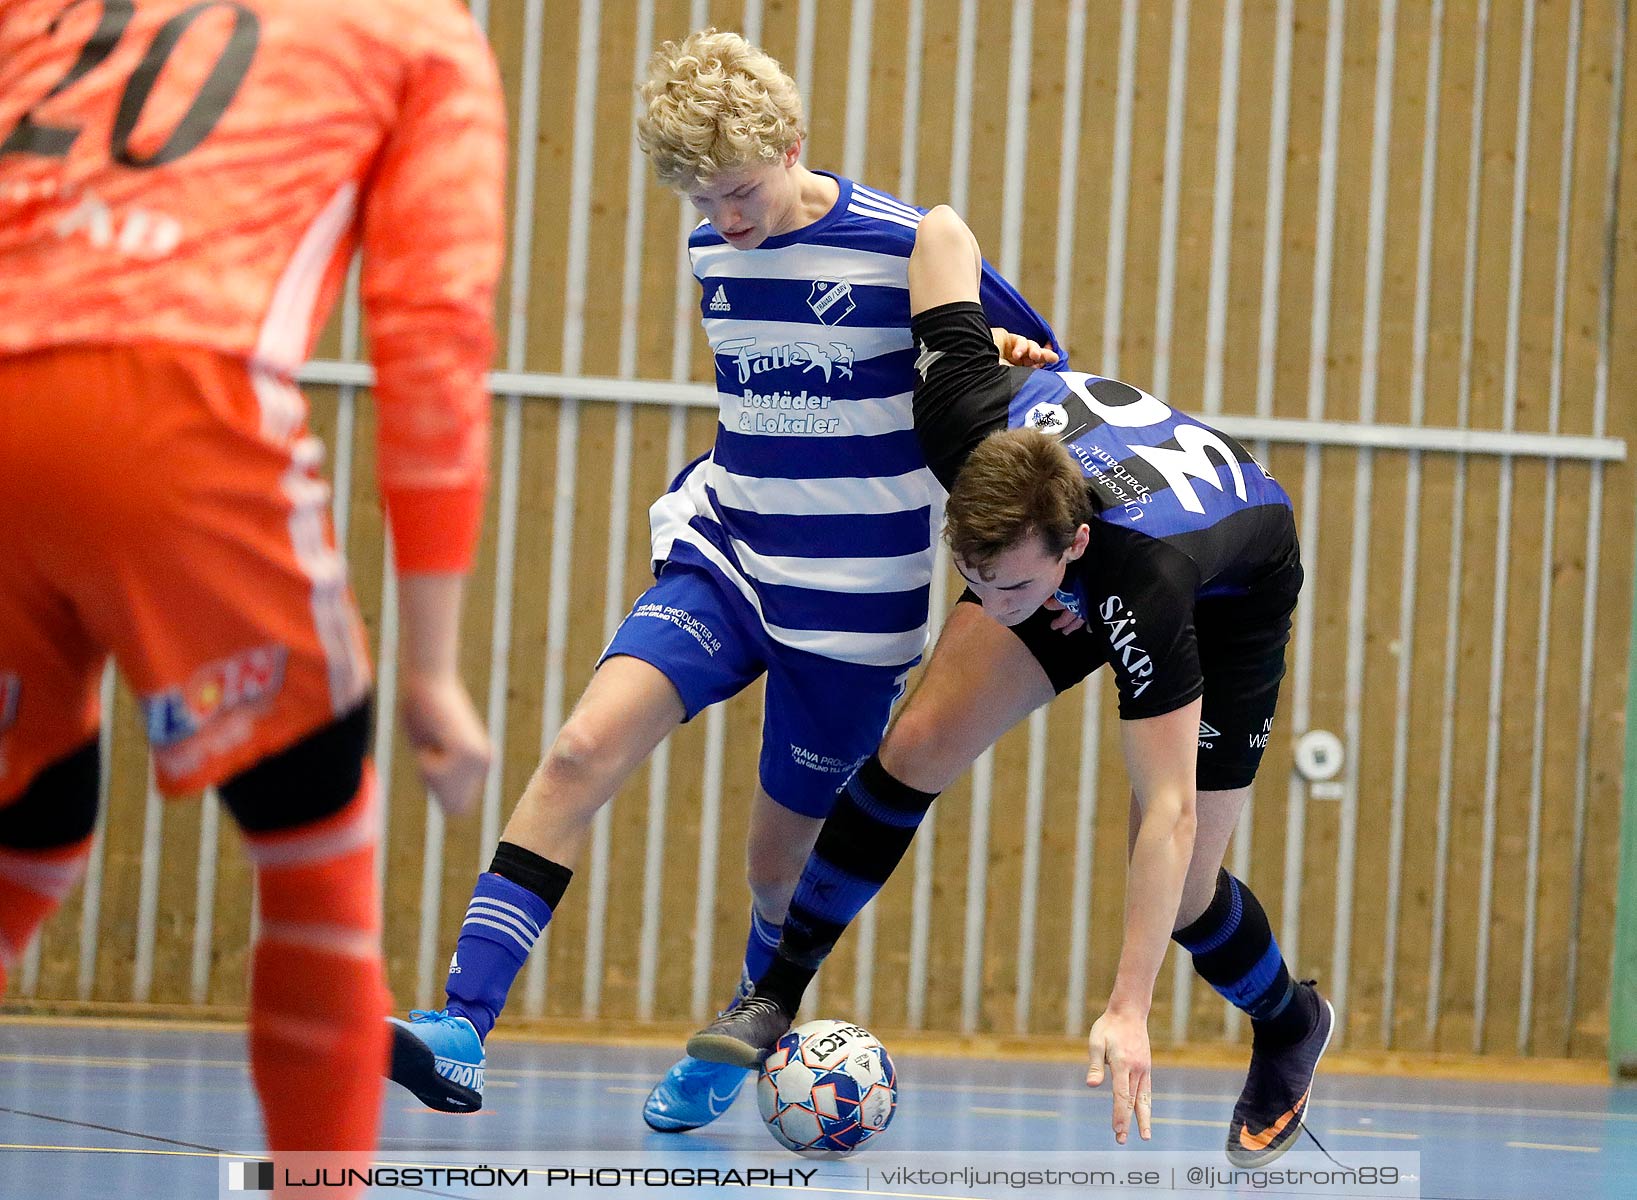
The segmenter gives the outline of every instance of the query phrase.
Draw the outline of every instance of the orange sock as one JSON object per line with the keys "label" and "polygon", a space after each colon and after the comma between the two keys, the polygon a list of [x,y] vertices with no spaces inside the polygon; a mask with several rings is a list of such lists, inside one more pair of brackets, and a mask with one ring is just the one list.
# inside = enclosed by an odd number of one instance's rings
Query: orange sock
{"label": "orange sock", "polygon": [[[359,793],[344,809],[321,821],[293,830],[249,838],[249,851],[259,882],[261,929],[254,955],[250,1025],[251,1066],[276,1164],[276,1193],[282,1194],[286,1166],[294,1182],[324,1171],[323,1181],[340,1180],[346,1167],[366,1168],[375,1148],[389,1041],[385,1018],[391,1009],[380,944],[380,902],[373,868],[378,828],[372,771],[367,765]],[[337,1197],[361,1195],[361,1187],[344,1185],[336,1188],[299,1187],[290,1195]]]}
{"label": "orange sock", "polygon": [[42,850],[23,850],[0,846],[0,996],[5,994],[9,969],[25,952],[40,928],[75,885],[84,871],[92,840],[89,836],[71,845]]}

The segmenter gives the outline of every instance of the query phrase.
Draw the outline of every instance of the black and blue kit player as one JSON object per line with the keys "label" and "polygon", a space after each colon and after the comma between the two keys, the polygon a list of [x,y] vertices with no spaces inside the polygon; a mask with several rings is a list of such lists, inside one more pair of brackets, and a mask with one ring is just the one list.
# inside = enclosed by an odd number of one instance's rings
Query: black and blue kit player
{"label": "black and blue kit player", "polygon": [[909,267],[913,328],[919,354],[914,426],[931,468],[950,493],[945,534],[969,589],[946,624],[924,678],[878,750],[841,789],[795,892],[774,962],[745,1000],[689,1042],[690,1054],[754,1062],[789,1025],[808,981],[846,926],[889,878],[934,798],[1006,730],[1107,663],[1119,693],[1122,745],[1132,788],[1127,904],[1120,960],[1106,1010],[1091,1029],[1088,1085],[1113,1077],[1115,1140],[1124,1144],[1132,1117],[1147,1139],[1151,1112],[1151,1058],[1146,1024],[1157,974],[1171,939],[1190,953],[1197,973],[1250,1017],[1255,1037],[1249,1073],[1229,1126],[1226,1152],[1236,1166],[1259,1166],[1291,1148],[1302,1127],[1313,1077],[1334,1025],[1334,1011],[1311,983],[1294,981],[1255,894],[1221,865],[1272,729],[1290,622],[1303,577],[1290,498],[1236,441],[1130,385],[1095,376],[1012,367],[998,360],[977,296],[978,245],[955,213],[941,207],[922,220]]}

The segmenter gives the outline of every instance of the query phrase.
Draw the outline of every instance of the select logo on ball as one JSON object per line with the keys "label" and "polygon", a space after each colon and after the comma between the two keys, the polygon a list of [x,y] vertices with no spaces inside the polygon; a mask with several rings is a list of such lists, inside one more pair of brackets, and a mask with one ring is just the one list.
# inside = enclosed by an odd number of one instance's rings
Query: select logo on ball
{"label": "select logo on ball", "polygon": [[867,1143],[889,1125],[897,1105],[896,1072],[889,1056],[875,1036],[854,1023],[820,1019],[794,1028],[783,1036],[762,1065],[757,1086],[760,1111],[772,1136],[784,1147],[802,1154],[847,1154]]}

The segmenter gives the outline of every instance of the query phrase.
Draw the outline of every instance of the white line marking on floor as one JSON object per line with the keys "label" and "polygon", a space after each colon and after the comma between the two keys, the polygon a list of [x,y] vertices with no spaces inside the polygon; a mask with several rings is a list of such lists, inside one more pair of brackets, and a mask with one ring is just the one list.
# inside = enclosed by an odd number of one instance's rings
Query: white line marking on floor
{"label": "white line marking on floor", "polygon": [[995,1116],[1010,1116],[1055,1119],[1065,1115],[1056,1110],[1048,1110],[994,1107],[972,1106],[969,1110],[972,1114]]}
{"label": "white line marking on floor", "polygon": [[1417,1140],[1421,1137],[1418,1133],[1382,1131],[1367,1129],[1345,1128],[1334,1128],[1326,1131],[1326,1136],[1351,1136],[1395,1140]]}
{"label": "white line marking on floor", "polygon": [[[96,1057],[35,1055],[0,1055],[0,1062],[22,1065],[67,1066],[145,1070],[154,1064],[152,1060]],[[226,1065],[244,1066],[243,1062]]]}
{"label": "white line marking on floor", "polygon": [[1187,1127],[1210,1128],[1218,1128],[1224,1123],[1219,1120],[1208,1120],[1162,1117],[1152,1117],[1151,1122],[1156,1125],[1169,1125]]}
{"label": "white line marking on floor", "polygon": [[1518,1141],[1507,1141],[1506,1146],[1510,1148],[1581,1153],[1600,1153],[1601,1147],[1573,1145],[1538,1143]]}

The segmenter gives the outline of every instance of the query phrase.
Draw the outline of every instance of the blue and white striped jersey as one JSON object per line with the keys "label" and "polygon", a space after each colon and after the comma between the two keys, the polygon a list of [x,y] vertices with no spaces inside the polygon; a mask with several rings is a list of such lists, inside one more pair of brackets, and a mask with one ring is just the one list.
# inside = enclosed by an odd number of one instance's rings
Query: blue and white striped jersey
{"label": "blue and white striped jersey", "polygon": [[[909,329],[908,261],[921,211],[890,196],[837,176],[840,196],[826,217],[746,252],[733,248],[705,222],[695,229],[688,242],[694,272],[701,284],[701,318],[715,357],[720,413],[714,449],[683,472],[651,510],[654,559],[710,566],[746,597],[776,642],[830,658],[876,666],[901,666],[914,661],[924,648],[936,528],[945,493],[926,465],[914,432],[915,351]],[[1047,323],[986,263],[981,294],[990,322],[1057,346]]]}

